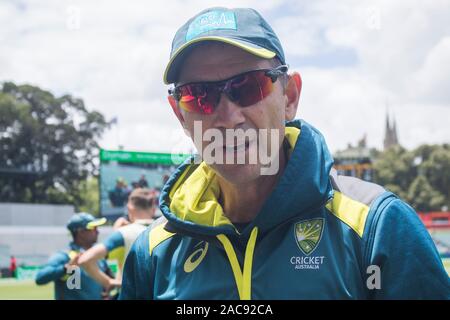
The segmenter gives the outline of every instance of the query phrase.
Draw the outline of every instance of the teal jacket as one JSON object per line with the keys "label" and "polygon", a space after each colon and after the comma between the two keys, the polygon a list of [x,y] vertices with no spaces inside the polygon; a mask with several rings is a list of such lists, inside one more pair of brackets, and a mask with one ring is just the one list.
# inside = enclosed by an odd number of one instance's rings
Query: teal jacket
{"label": "teal jacket", "polygon": [[[75,281],[70,281],[68,277],[75,276],[74,271],[70,274],[66,274],[65,264],[67,264],[73,256],[84,250],[72,242],[69,246],[69,250],[65,251],[60,251],[54,254],[38,273],[35,280],[37,285],[43,285],[54,281],[54,292],[56,300],[97,300],[102,299],[102,294],[103,288],[82,269],[80,267],[80,287],[69,289],[67,284],[67,280],[75,284]],[[98,261],[98,263],[101,270],[105,272],[107,271],[108,267],[105,260]]]}
{"label": "teal jacket", "polygon": [[120,299],[363,299],[450,299],[450,282],[439,255],[429,234],[413,209],[395,195],[379,186],[350,177],[338,176],[332,167],[333,161],[321,134],[306,122],[297,120],[286,124],[287,151],[289,159],[283,175],[255,219],[247,225],[235,226],[225,216],[217,200],[220,193],[213,171],[203,163],[197,165],[188,160],[173,174],[162,191],[160,205],[163,216],[137,238],[126,260]]}

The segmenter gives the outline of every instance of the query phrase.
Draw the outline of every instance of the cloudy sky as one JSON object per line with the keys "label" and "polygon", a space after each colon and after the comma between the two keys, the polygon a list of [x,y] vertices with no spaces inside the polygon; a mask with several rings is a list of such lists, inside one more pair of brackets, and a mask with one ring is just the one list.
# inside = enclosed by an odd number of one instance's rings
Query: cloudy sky
{"label": "cloudy sky", "polygon": [[409,149],[423,143],[450,143],[450,23],[450,0],[345,1],[243,0],[212,1],[170,0],[163,1],[59,0],[1,0],[0,7],[0,80],[37,85],[58,95],[69,93],[83,99],[89,109],[101,111],[109,120],[118,116],[118,125],[107,132],[101,142],[103,148],[116,150],[119,143],[129,150],[171,152],[187,149],[189,145],[166,101],[167,88],[162,81],[162,75],[169,56],[171,41],[178,27],[202,9],[212,6],[252,7],[258,10],[272,26],[282,42],[290,68],[299,71],[303,79],[303,88],[297,117],[305,119],[322,131],[332,151],[345,148],[348,143],[355,143],[366,133],[369,146],[381,148],[387,109],[396,118],[400,143]]}

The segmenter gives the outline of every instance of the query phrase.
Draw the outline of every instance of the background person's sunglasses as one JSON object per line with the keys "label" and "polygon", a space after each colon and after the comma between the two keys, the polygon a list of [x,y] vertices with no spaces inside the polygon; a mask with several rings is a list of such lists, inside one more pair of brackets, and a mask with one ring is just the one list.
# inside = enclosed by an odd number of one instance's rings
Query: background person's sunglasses
{"label": "background person's sunglasses", "polygon": [[230,100],[242,107],[251,106],[262,100],[273,91],[273,83],[282,75],[286,73],[288,69],[288,65],[282,65],[272,69],[264,69],[245,72],[224,80],[215,82],[199,82],[184,84],[169,90],[169,95],[173,97],[181,108],[188,112],[193,112],[203,114],[212,114],[219,103],[222,92],[226,94]]}

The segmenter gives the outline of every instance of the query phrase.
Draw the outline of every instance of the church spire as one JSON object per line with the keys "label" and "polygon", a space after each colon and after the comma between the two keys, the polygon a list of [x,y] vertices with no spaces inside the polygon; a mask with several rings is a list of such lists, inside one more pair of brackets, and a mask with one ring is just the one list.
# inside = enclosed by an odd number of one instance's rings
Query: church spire
{"label": "church spire", "polygon": [[384,140],[384,150],[386,150],[395,145],[399,145],[398,141],[395,116],[390,122],[389,116],[389,112],[386,112],[386,124]]}

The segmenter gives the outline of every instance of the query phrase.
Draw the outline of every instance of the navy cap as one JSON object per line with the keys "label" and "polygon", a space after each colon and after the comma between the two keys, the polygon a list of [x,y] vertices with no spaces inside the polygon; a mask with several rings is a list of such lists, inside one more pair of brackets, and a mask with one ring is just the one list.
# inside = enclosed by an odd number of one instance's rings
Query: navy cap
{"label": "navy cap", "polygon": [[276,57],[280,60],[282,64],[286,64],[283,49],[279,40],[275,33],[271,27],[256,10],[248,8],[239,8],[231,9],[220,7],[215,7],[204,10],[186,22],[176,33],[172,43],[172,48],[169,61],[164,74],[164,83],[168,84],[176,82],[179,68],[186,55],[195,44],[204,41],[217,41],[229,44],[240,48],[261,58],[270,59]]}
{"label": "navy cap", "polygon": [[106,218],[97,219],[92,215],[88,213],[77,213],[72,216],[69,220],[67,224],[67,228],[71,231],[74,231],[78,229],[86,229],[90,230],[93,229],[98,226],[105,224],[107,220]]}

